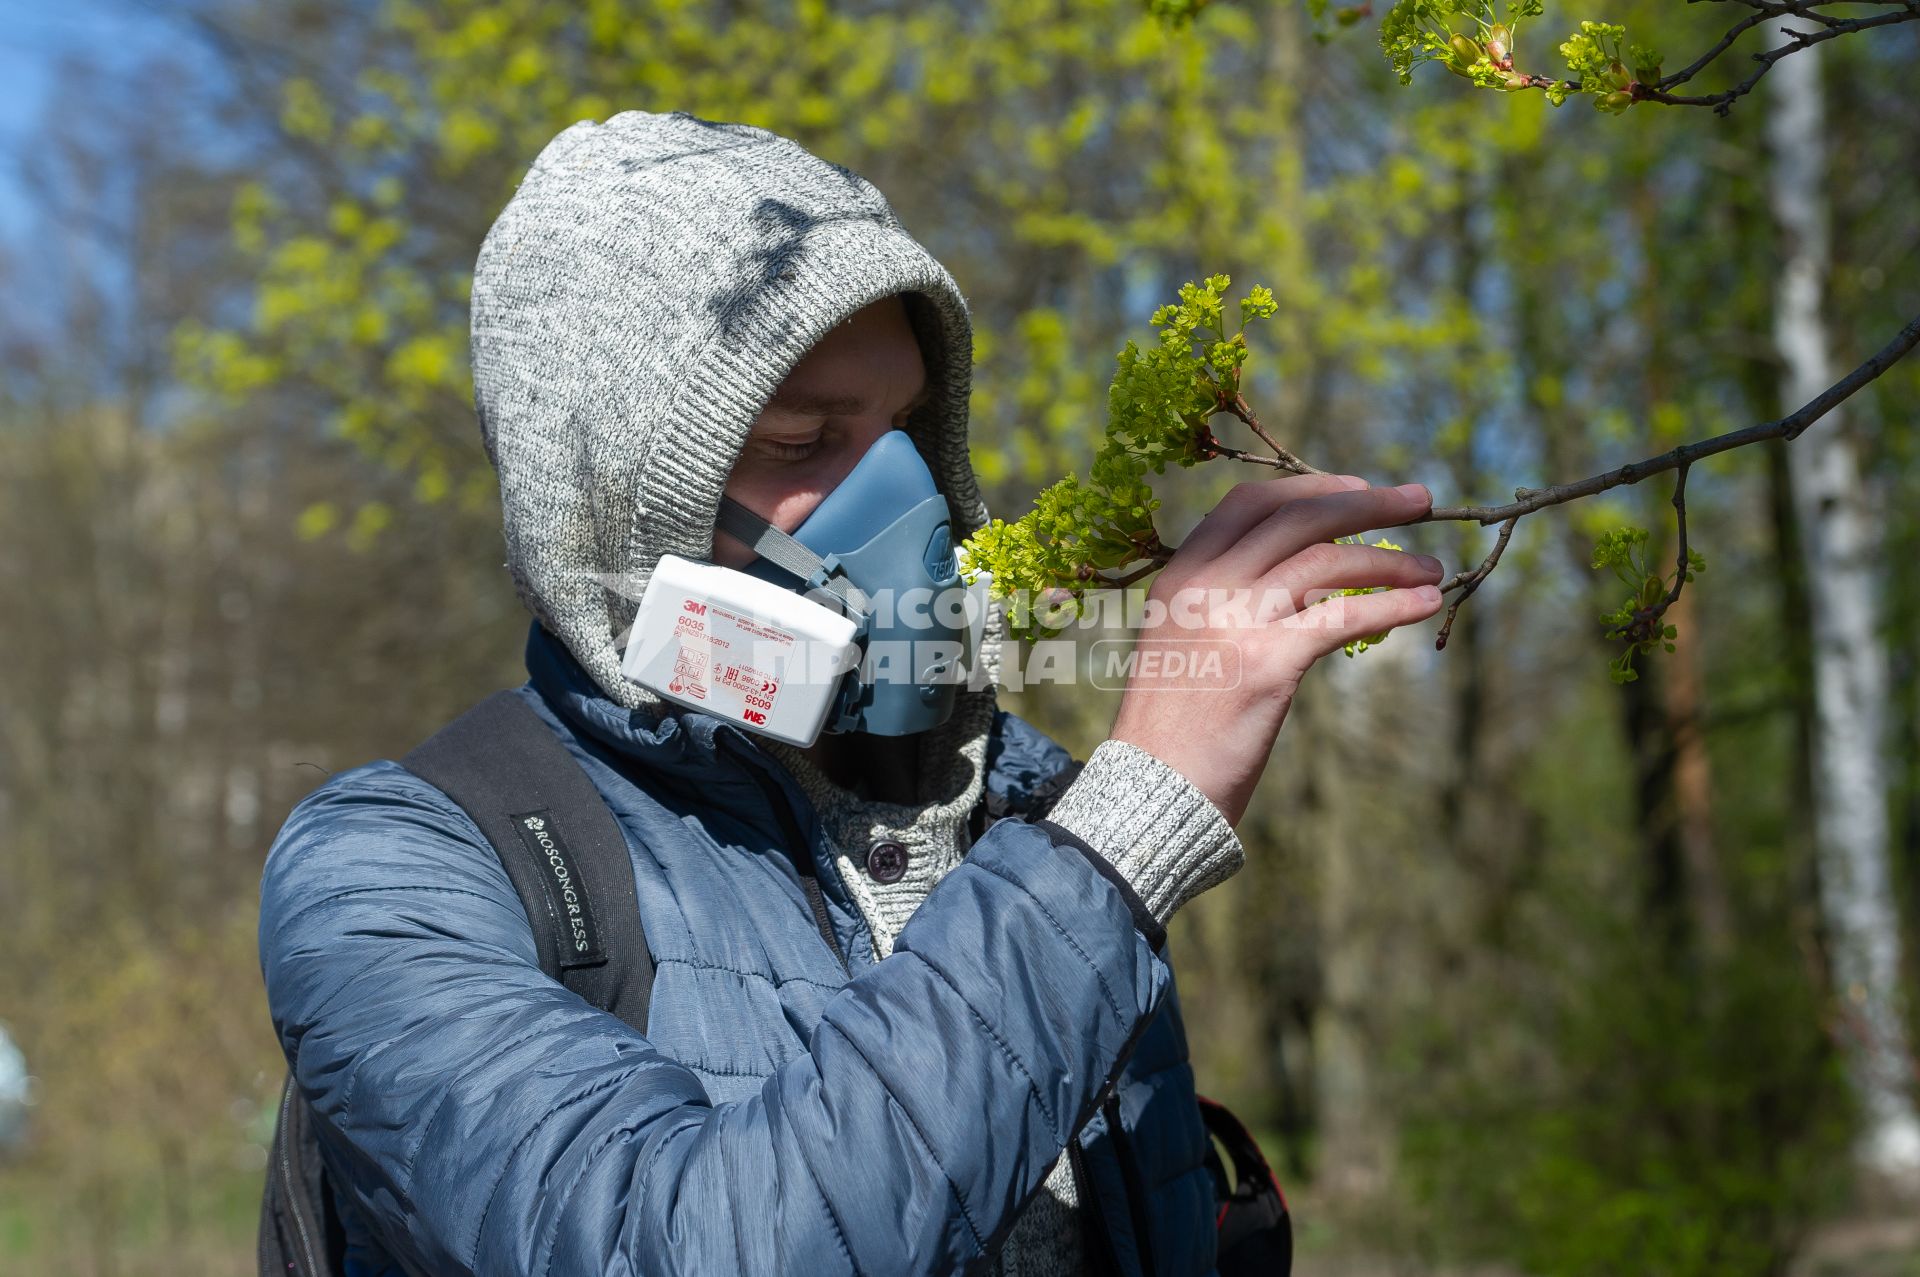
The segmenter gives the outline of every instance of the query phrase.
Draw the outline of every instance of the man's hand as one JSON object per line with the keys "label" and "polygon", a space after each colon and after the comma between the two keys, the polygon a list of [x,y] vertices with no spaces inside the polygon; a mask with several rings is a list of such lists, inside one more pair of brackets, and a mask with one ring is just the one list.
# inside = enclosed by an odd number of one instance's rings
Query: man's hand
{"label": "man's hand", "polygon": [[[1431,493],[1421,484],[1375,490],[1356,476],[1291,475],[1239,484],[1204,518],[1156,578],[1148,594],[1150,616],[1157,600],[1171,618],[1197,621],[1191,627],[1168,618],[1140,632],[1134,670],[1110,735],[1151,753],[1187,777],[1236,825],[1244,814],[1300,680],[1314,661],[1350,641],[1433,616],[1440,609],[1442,564],[1432,557],[1354,544],[1334,544],[1335,538],[1405,523],[1431,509]],[[1395,587],[1308,606],[1341,589]],[[1224,677],[1191,655],[1212,651],[1224,656]],[[1143,671],[1180,670],[1185,672],[1149,678]]]}

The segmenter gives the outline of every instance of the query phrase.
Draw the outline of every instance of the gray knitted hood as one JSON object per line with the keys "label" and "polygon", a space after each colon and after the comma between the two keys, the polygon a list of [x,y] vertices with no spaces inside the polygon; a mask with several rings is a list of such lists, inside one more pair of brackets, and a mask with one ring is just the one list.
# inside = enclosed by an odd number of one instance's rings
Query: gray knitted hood
{"label": "gray knitted hood", "polygon": [[474,271],[471,317],[475,401],[488,454],[499,474],[509,566],[519,597],[611,698],[628,709],[657,706],[657,700],[621,674],[619,648],[660,554],[707,558],[722,489],[756,416],[794,364],[833,327],[868,303],[902,292],[926,363],[932,393],[906,426],[949,503],[957,539],[987,521],[966,444],[973,336],[967,305],[947,271],[907,233],[882,195],[861,177],[763,129],[690,116],[630,111],[569,126],[543,149],[484,241]]}

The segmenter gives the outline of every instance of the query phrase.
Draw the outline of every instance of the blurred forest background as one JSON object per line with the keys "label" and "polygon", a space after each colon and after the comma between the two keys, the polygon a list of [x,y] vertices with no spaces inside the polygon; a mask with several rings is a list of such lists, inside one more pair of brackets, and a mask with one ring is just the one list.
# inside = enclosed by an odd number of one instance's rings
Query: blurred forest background
{"label": "blurred forest background", "polygon": [[[873,180],[969,295],[979,330],[974,454],[1000,515],[1092,454],[1115,352],[1184,281],[1216,272],[1274,287],[1282,309],[1257,340],[1248,396],[1278,436],[1323,467],[1430,485],[1438,503],[1500,500],[1784,412],[1775,279],[1788,249],[1767,197],[1769,82],[1727,116],[1642,105],[1624,116],[1477,91],[1435,68],[1400,87],[1365,22],[1323,43],[1296,2],[1219,0],[1184,34],[1163,30],[1136,0],[757,2],[753,0],[13,0],[0,6],[0,102],[43,88],[0,159],[0,1017],[36,1076],[28,1137],[0,1161],[0,1272],[30,1274],[245,1274],[281,1061],[265,1012],[254,945],[259,865],[288,808],[330,771],[400,754],[491,688],[519,684],[526,618],[511,588],[465,366],[468,274],[482,236],[536,151],[566,123],[635,107],[762,124]],[[1920,1231],[1855,1170],[1861,1119],[1844,1067],[1850,991],[1831,987],[1812,819],[1813,649],[1790,445],[1767,444],[1694,468],[1689,532],[1710,565],[1675,608],[1679,646],[1616,687],[1600,620],[1622,591],[1589,563],[1600,530],[1637,522],[1671,560],[1667,479],[1529,518],[1438,654],[1428,624],[1309,675],[1247,825],[1248,869],[1176,920],[1173,941],[1202,1086],[1256,1120],[1295,1202],[1304,1273],[1920,1274]],[[1882,346],[1920,296],[1920,25],[1819,48],[1832,257],[1821,286],[1836,372]],[[1907,360],[1815,430],[1846,431],[1866,475],[1886,720],[1877,748],[1908,989],[1920,969],[1920,600],[1920,360]],[[1532,23],[1521,49],[1540,65],[1581,17],[1628,22],[1682,61],[1719,35],[1725,6],[1601,0]],[[1114,701],[1081,686],[1008,698],[1083,755],[1104,735]],[[1170,541],[1245,472],[1220,461],[1167,483]],[[1481,559],[1492,531],[1446,523],[1395,537],[1456,569]]]}

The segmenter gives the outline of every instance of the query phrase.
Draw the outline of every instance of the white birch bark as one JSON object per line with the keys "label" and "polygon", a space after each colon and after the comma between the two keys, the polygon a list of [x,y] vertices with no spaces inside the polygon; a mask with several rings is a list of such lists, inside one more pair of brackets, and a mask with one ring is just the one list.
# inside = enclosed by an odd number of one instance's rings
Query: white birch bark
{"label": "white birch bark", "polygon": [[[1876,528],[1855,447],[1832,412],[1791,445],[1791,492],[1803,535],[1813,642],[1813,828],[1833,979],[1844,1013],[1843,1038],[1863,1121],[1857,1155],[1864,1170],[1903,1181],[1920,1175],[1920,1126],[1912,1096],[1914,1072],[1899,1005],[1900,939],[1889,866],[1888,769],[1882,711],[1889,683],[1887,657],[1876,633]],[[1826,143],[1819,61],[1824,45],[1779,60],[1761,86],[1772,158],[1768,193],[1784,251],[1775,292],[1774,339],[1783,363],[1782,403],[1788,412],[1822,392],[1834,379],[1821,303],[1829,267]]]}

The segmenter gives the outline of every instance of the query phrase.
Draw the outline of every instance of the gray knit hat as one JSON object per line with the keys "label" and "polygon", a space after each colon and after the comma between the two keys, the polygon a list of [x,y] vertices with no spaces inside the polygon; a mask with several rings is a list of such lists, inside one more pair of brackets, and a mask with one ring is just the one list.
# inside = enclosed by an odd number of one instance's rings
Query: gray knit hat
{"label": "gray knit hat", "polygon": [[475,398],[486,447],[500,477],[508,563],[520,598],[612,699],[631,710],[657,701],[622,675],[617,645],[631,625],[638,596],[662,553],[707,557],[722,489],[757,414],[799,359],[838,323],[870,303],[901,292],[927,365],[931,395],[905,426],[949,503],[957,539],[987,521],[966,445],[973,334],[967,304],[946,270],[907,233],[883,196],[861,177],[763,129],[691,116],[630,111],[569,126],[544,148],[484,241],[474,271],[471,319]]}

